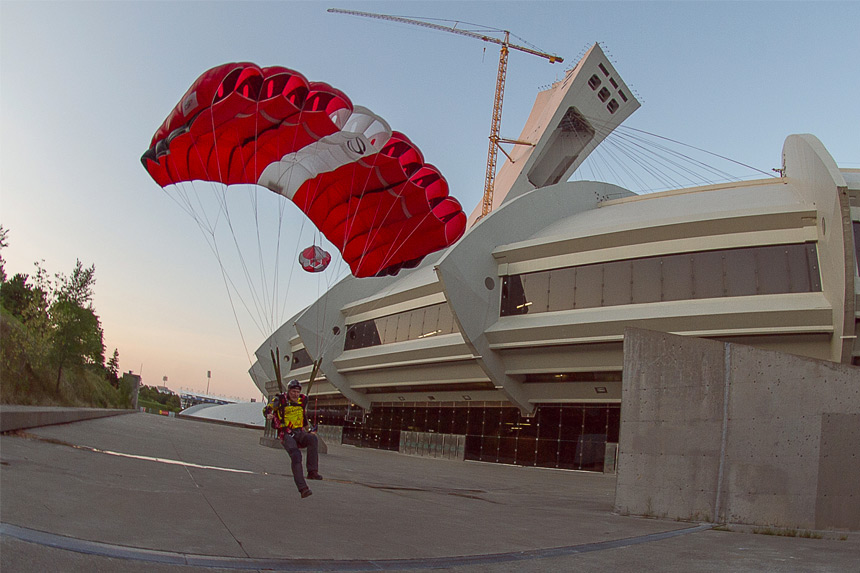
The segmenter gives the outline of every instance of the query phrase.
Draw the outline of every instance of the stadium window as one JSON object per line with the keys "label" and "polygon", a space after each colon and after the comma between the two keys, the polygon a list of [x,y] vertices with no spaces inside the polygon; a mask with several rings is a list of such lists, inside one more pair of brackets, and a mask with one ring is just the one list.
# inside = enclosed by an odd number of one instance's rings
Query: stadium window
{"label": "stadium window", "polygon": [[502,277],[500,316],[506,316],[665,301],[822,291],[815,244],[795,244],[695,252],[576,266]]}
{"label": "stadium window", "polygon": [[609,90],[605,87],[603,87],[598,93],[598,97],[602,102],[606,102],[609,98],[611,94],[610,94]]}

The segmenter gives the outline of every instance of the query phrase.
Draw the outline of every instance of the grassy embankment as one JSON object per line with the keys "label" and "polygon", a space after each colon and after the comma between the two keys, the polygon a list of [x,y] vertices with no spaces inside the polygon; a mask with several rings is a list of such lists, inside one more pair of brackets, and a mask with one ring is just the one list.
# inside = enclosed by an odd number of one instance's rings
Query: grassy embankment
{"label": "grassy embankment", "polygon": [[48,343],[44,341],[37,340],[21,322],[4,310],[0,308],[0,403],[5,404],[82,407],[130,408],[130,393],[113,387],[104,376],[104,368],[100,365],[86,365],[64,369],[58,388],[57,383],[57,369],[50,364]]}

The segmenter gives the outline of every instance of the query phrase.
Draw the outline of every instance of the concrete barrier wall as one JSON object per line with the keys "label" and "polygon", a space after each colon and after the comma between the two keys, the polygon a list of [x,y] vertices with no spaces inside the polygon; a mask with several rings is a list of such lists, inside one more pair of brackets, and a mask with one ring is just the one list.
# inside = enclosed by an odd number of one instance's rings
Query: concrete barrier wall
{"label": "concrete barrier wall", "polygon": [[408,431],[400,431],[400,437],[399,452],[410,455],[447,459],[465,460],[465,435],[446,434]]}
{"label": "concrete barrier wall", "polygon": [[625,331],[620,444],[615,510],[624,513],[682,519],[814,529],[860,529],[860,497],[856,490],[856,476],[860,474],[860,368],[743,346],[630,328]]}
{"label": "concrete barrier wall", "polygon": [[4,432],[72,422],[137,412],[133,409],[109,409],[31,406],[3,405],[0,408],[0,432]]}

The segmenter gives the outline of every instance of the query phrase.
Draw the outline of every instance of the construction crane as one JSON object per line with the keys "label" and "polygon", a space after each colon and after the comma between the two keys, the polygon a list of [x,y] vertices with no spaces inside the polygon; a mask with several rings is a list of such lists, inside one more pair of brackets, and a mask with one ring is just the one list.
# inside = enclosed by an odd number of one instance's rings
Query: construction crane
{"label": "construction crane", "polygon": [[481,218],[487,215],[493,209],[493,193],[497,159],[497,150],[502,149],[503,153],[508,154],[501,148],[500,143],[529,144],[525,142],[501,138],[499,134],[501,121],[502,108],[509,50],[513,49],[544,58],[548,59],[550,63],[563,62],[563,58],[526,47],[510,43],[510,31],[502,30],[505,39],[501,39],[466,30],[403,17],[332,8],[328,12],[372,18],[389,21],[410,24],[436,30],[444,31],[500,45],[500,56],[493,107],[489,146],[484,191],[482,199]]}

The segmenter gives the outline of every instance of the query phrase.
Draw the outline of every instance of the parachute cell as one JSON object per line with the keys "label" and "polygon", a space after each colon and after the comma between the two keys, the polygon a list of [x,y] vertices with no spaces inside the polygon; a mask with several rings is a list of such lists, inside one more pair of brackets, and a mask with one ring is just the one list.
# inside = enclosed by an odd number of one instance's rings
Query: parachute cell
{"label": "parachute cell", "polygon": [[383,119],[364,107],[354,106],[345,94],[323,82],[310,82],[296,71],[280,67],[261,68],[248,62],[221,65],[204,73],[192,85],[155,134],[141,161],[154,180],[163,187],[185,181],[202,180],[226,184],[258,184],[291,199],[341,252],[355,277],[381,276],[417,265],[423,256],[452,244],[463,234],[467,220],[458,201],[449,195],[447,182],[437,168],[424,162],[423,155],[405,135],[392,130]]}

